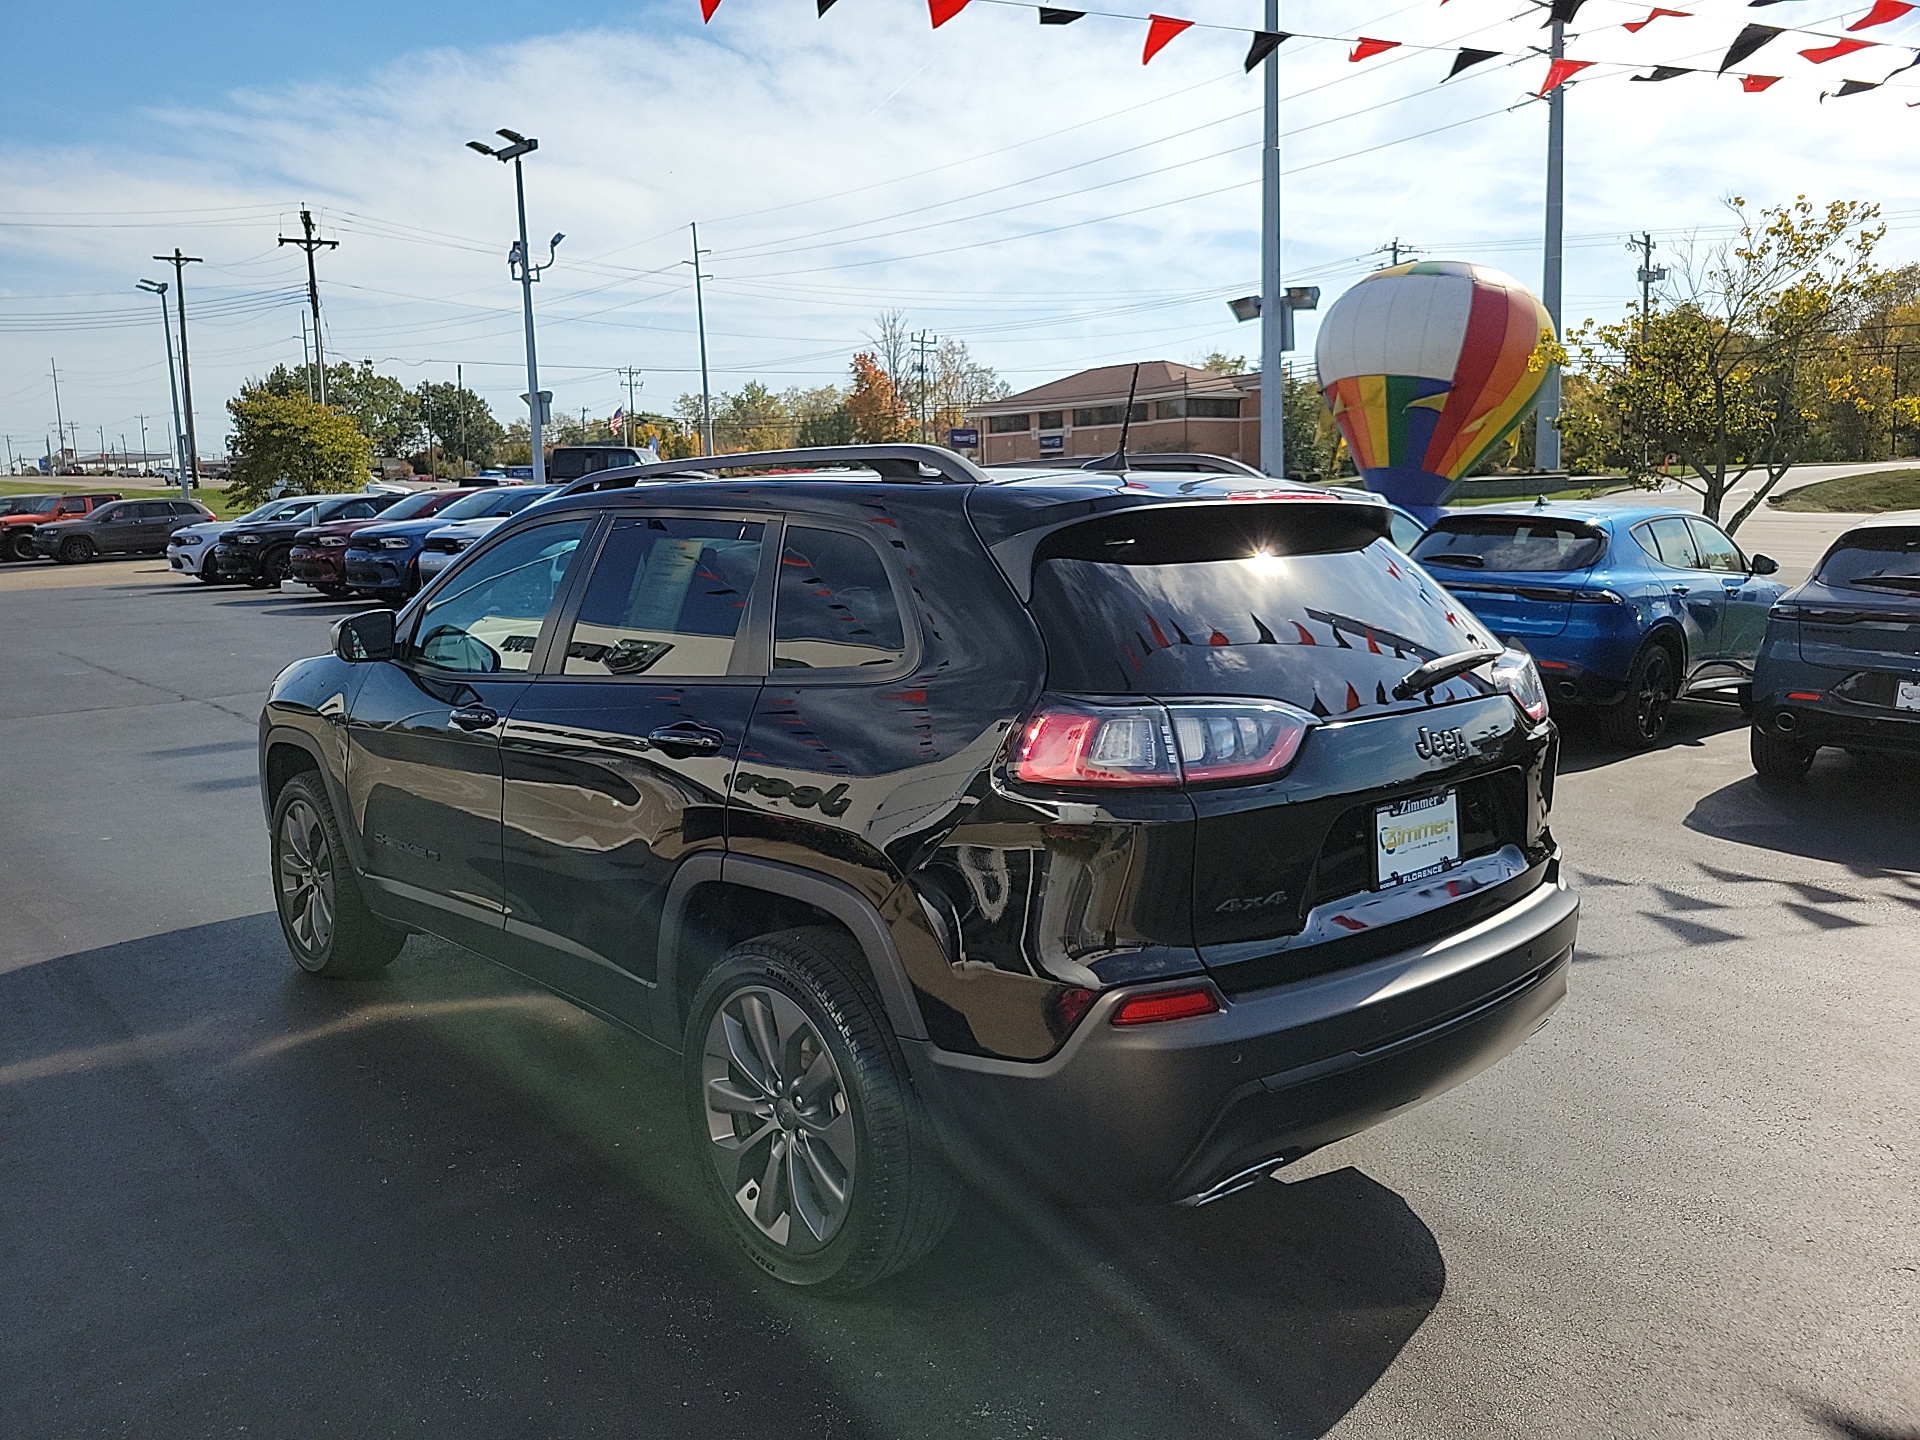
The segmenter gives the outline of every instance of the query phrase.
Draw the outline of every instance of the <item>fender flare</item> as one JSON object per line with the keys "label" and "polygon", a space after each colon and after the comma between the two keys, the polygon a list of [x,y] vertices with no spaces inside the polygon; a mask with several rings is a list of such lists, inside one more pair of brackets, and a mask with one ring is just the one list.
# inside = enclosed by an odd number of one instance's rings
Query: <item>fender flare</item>
{"label": "fender flare", "polygon": [[271,827],[273,812],[267,789],[268,757],[274,747],[283,745],[303,751],[313,762],[313,768],[320,775],[350,853],[348,858],[357,872],[364,874],[368,868],[364,842],[353,823],[348,800],[340,781],[312,736],[296,725],[271,724],[261,739],[258,758],[261,798],[267,824]]}
{"label": "fender flare", "polygon": [[680,969],[687,940],[683,921],[697,889],[705,885],[718,883],[758,890],[807,903],[839,920],[859,943],[895,1035],[924,1041],[928,1036],[913,990],[887,924],[873,904],[852,886],[792,865],[750,857],[702,853],[687,858],[675,873],[662,909],[654,1002],[655,1036],[677,1050],[680,1039]]}

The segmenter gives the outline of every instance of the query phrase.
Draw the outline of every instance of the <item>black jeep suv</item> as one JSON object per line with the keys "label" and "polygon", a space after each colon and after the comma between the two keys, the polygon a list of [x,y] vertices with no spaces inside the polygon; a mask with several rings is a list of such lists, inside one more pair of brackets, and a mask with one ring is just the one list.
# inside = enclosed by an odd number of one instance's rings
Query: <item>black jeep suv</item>
{"label": "black jeep suv", "polygon": [[1387,540],[1390,511],[1369,499],[1234,475],[979,470],[950,452],[902,444],[675,461],[592,475],[505,523],[405,607],[340,621],[333,654],[296,663],[275,680],[261,723],[260,767],[279,913],[296,960],[321,976],[377,971],[417,929],[467,945],[677,1051],[709,1189],[757,1263],[784,1281],[851,1289],[913,1261],[937,1239],[951,1213],[957,1177],[1013,1174],[1069,1201],[1209,1201],[1462,1081],[1521,1044],[1564,997],[1578,917],[1547,825],[1558,742],[1536,672]]}

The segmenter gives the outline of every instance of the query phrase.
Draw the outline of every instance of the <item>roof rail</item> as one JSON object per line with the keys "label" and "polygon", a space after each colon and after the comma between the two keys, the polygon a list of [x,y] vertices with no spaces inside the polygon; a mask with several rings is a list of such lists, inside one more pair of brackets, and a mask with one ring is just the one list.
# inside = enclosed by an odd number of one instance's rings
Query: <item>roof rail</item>
{"label": "roof rail", "polygon": [[[766,469],[801,473],[793,478],[813,478],[814,472],[833,467],[857,467],[875,472],[884,480],[915,483],[982,484],[990,478],[964,456],[938,446],[900,443],[817,447],[684,458],[596,472],[568,484],[559,494],[568,495],[629,487],[646,481],[706,478],[723,471]],[[776,481],[786,476],[775,474],[759,477]]]}
{"label": "roof rail", "polygon": [[[1128,470],[1186,473],[1208,473],[1267,479],[1263,472],[1242,462],[1221,456],[1195,452],[1170,452],[1166,453],[1133,453],[1126,456]],[[1035,460],[1000,462],[988,468],[995,470],[1043,468],[1114,473],[1110,468],[1111,456],[1082,457],[1047,457]]]}

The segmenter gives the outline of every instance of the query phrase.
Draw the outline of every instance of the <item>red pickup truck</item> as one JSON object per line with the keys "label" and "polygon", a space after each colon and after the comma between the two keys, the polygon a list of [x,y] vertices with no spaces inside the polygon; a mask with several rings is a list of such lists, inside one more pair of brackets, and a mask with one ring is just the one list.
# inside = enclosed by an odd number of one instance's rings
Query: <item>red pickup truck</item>
{"label": "red pickup truck", "polygon": [[122,498],[116,491],[84,494],[49,494],[0,497],[0,559],[24,561],[36,558],[32,545],[32,530],[35,525],[81,518],[100,506]]}

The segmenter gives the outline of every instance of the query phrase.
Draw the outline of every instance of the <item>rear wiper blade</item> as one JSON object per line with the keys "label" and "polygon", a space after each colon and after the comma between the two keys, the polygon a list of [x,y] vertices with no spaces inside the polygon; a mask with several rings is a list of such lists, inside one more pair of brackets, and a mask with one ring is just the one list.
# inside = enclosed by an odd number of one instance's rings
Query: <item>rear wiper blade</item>
{"label": "rear wiper blade", "polygon": [[1886,588],[1906,590],[1920,590],[1920,575],[1890,574],[1878,574],[1858,577],[1849,583],[1856,586],[1871,585]]}
{"label": "rear wiper blade", "polygon": [[1503,650],[1480,648],[1438,657],[1418,666],[1397,683],[1392,692],[1396,699],[1408,699],[1478,667],[1502,658]]}
{"label": "rear wiper blade", "polygon": [[1437,565],[1467,568],[1485,568],[1485,560],[1482,556],[1471,554],[1435,555],[1422,558],[1419,563],[1429,566]]}

